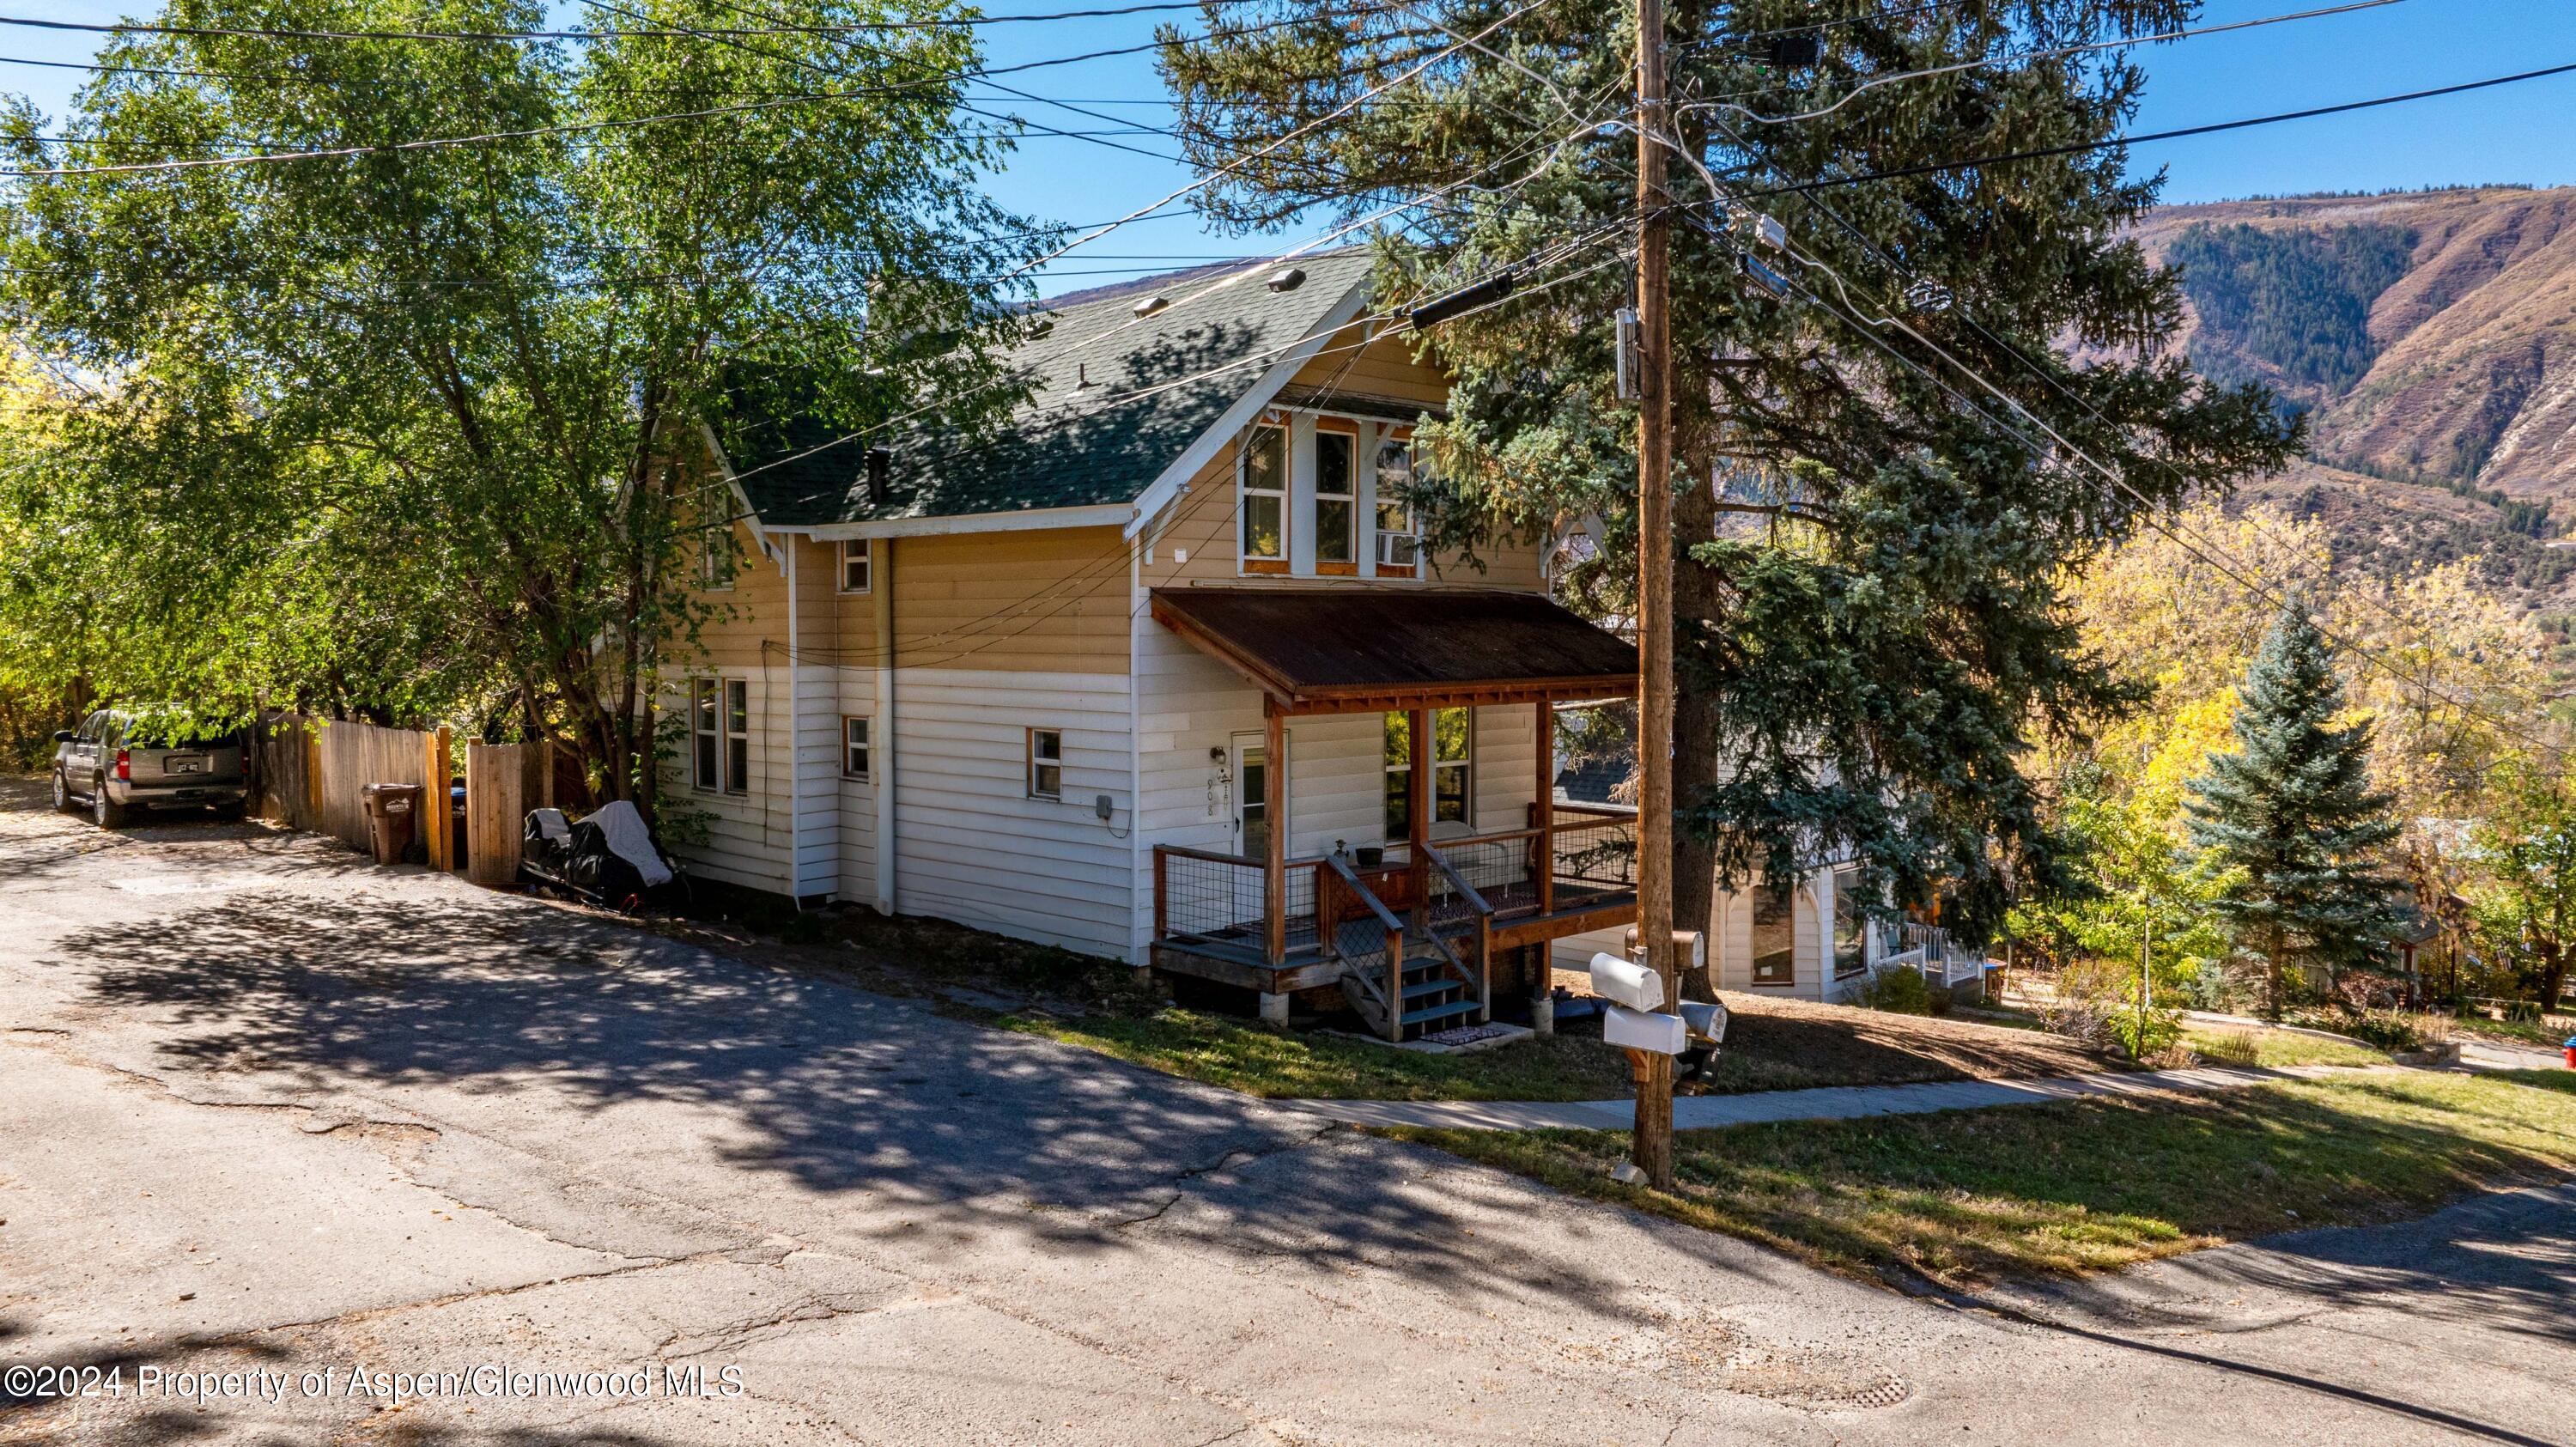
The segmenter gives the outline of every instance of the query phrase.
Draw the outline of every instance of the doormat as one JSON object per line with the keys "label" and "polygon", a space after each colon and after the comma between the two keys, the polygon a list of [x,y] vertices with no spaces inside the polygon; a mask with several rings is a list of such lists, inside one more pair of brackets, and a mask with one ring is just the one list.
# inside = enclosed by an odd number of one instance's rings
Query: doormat
{"label": "doormat", "polygon": [[1506,1024],[1483,1024],[1457,1027],[1427,1034],[1418,1038],[1421,1043],[1448,1047],[1453,1049],[1472,1045],[1491,1040],[1499,1040],[1528,1032]]}

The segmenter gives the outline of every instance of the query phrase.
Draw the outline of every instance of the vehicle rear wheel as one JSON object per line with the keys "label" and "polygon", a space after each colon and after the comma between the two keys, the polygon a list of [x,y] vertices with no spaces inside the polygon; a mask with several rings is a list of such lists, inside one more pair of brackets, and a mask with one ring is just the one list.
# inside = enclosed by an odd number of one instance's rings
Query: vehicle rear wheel
{"label": "vehicle rear wheel", "polygon": [[93,818],[98,828],[111,830],[121,828],[126,824],[128,811],[113,801],[109,794],[105,779],[94,780],[91,797]]}

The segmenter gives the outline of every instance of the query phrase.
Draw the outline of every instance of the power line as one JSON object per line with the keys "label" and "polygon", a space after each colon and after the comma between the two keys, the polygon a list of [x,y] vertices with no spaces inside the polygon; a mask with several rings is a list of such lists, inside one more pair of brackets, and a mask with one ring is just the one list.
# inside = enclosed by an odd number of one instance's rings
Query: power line
{"label": "power line", "polygon": [[[183,26],[128,23],[105,24],[0,16],[0,26],[89,33],[185,37],[355,41],[443,41],[509,44],[565,42],[590,43],[627,38],[670,38],[707,32],[677,28],[606,32],[585,30],[474,31],[466,30],[329,30],[264,27]],[[874,21],[840,25],[792,26],[731,30],[722,33],[741,35],[834,35],[888,30],[967,29],[993,25],[1048,22],[1157,12],[1202,9],[1199,0],[1166,0],[1120,7],[1035,13]],[[1224,6],[1253,3],[1257,0],[1205,0],[1210,4]]]}
{"label": "power line", "polygon": [[1872,76],[1830,104],[1813,110],[1785,115],[1765,115],[1727,100],[1710,100],[1684,105],[1681,110],[1718,109],[1733,110],[1761,124],[1780,124],[1810,120],[1829,115],[1867,93],[1886,85],[2012,63],[2056,58],[2247,29],[2384,7],[2404,0],[2355,0],[2339,5],[2220,24],[1969,59],[1936,66]]}
{"label": "power line", "polygon": [[2025,160],[2077,154],[2132,145],[2205,135],[2446,96],[2576,72],[2575,62],[2446,86],[2262,116],[2155,132],[2125,134],[2101,140],[2016,151],[1860,173],[1837,178],[1779,186],[1751,193],[1757,196],[1792,194]]}

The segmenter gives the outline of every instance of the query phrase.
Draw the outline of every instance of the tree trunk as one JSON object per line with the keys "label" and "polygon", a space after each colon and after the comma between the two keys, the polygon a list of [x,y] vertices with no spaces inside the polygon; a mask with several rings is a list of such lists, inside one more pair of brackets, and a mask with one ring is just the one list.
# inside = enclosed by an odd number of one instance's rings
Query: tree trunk
{"label": "tree trunk", "polygon": [[2556,940],[2544,939],[2537,943],[2542,963],[2542,977],[2539,1003],[2544,1014],[2555,1010],[2564,985],[2568,967],[2567,957],[2560,943]]}
{"label": "tree trunk", "polygon": [[2283,930],[2276,923],[2268,930],[2267,970],[2267,1018],[2276,1023],[2282,1019],[2284,1004]]}
{"label": "tree trunk", "polygon": [[[1692,482],[1677,495],[1673,511],[1676,537],[1674,578],[1677,676],[1672,773],[1676,809],[1686,811],[1716,784],[1719,766],[1717,701],[1707,690],[1690,687],[1688,661],[1704,623],[1717,607],[1717,580],[1714,571],[1690,556],[1693,544],[1713,538],[1715,521],[1713,431],[1685,425],[1676,440],[1684,474]],[[1701,831],[1676,826],[1671,847],[1674,927],[1706,932],[1713,929],[1715,841]],[[1684,998],[1716,1000],[1717,941],[1708,939],[1700,966],[1686,970],[1681,979]]]}

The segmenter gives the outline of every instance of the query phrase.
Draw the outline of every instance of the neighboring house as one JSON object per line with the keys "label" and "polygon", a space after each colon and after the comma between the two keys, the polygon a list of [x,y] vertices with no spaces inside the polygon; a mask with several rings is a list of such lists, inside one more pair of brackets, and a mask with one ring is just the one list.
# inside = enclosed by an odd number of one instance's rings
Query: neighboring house
{"label": "neighboring house", "polygon": [[[1860,902],[1857,868],[1845,866],[1809,872],[1783,891],[1759,882],[1742,891],[1715,890],[1708,928],[1713,977],[1720,989],[1831,1002],[1853,995],[1885,956],[1920,942],[1899,937],[1911,926],[1873,925]],[[1613,800],[1632,795],[1633,756],[1592,757],[1559,769],[1556,785],[1561,807],[1622,808]],[[1621,951],[1624,932],[1613,931],[1563,938],[1554,945],[1555,965],[1568,969],[1581,968],[1596,950]]]}
{"label": "neighboring house", "polygon": [[1274,1019],[1298,992],[1336,992],[1392,1037],[1486,1019],[1496,993],[1532,987],[1553,938],[1634,921],[1632,817],[1553,801],[1553,704],[1633,692],[1634,650],[1548,600],[1539,544],[1501,539],[1465,560],[1424,556],[1400,489],[1417,467],[1411,428],[1443,407],[1447,384],[1390,324],[1366,317],[1365,257],[1307,259],[1298,285],[1159,278],[1056,303],[1051,327],[1014,356],[1036,393],[999,441],[947,449],[910,441],[872,488],[861,445],[786,418],[717,461],[743,516],[705,552],[701,580],[731,613],[705,630],[663,702],[688,722],[668,788],[710,818],[706,844],[679,850],[698,874],[768,891],[936,917],[1251,989]]}

